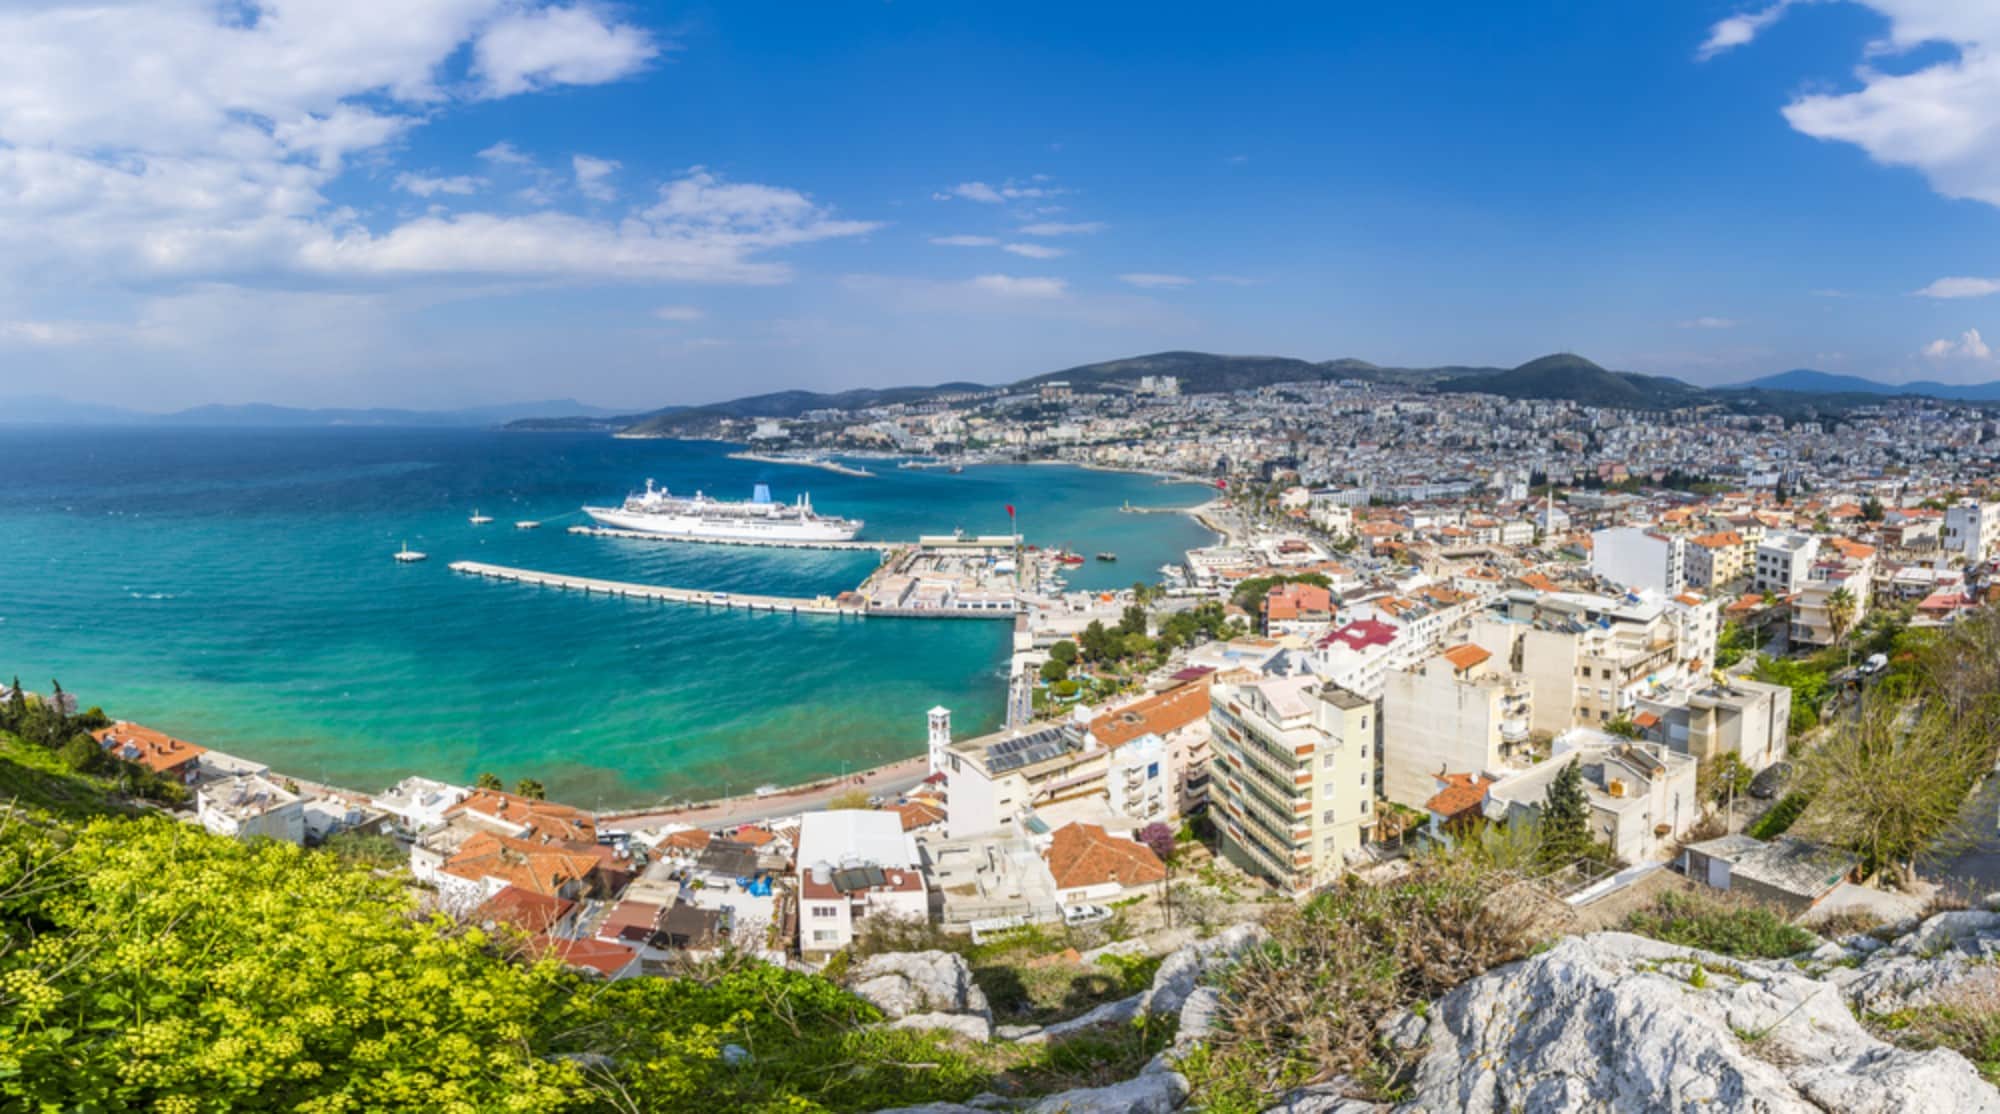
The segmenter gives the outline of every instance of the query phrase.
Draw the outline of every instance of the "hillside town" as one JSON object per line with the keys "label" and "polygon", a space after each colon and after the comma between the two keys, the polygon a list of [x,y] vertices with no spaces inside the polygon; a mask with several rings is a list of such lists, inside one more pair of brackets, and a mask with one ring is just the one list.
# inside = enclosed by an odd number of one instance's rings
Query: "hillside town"
{"label": "hillside town", "polygon": [[1161,950],[1353,876],[1392,876],[1415,851],[1539,820],[1560,793],[1581,798],[1587,845],[1542,879],[1547,894],[1582,914],[1674,883],[1750,892],[1801,919],[1860,909],[1891,917],[1922,903],[1846,849],[1787,834],[1794,750],[1877,692],[1895,699],[1912,642],[1991,603],[2000,544],[2000,492],[1989,481],[1995,421],[1982,410],[1896,400],[1829,425],[1717,413],[1649,414],[1333,383],[1185,397],[1171,379],[1146,379],[1131,390],[1082,392],[1051,383],[1028,398],[984,396],[757,426],[755,440],[889,446],[948,459],[1011,452],[1202,479],[1215,497],[1194,512],[1221,537],[1123,591],[1087,593],[1046,586],[1017,593],[1008,723],[958,723],[948,707],[908,709],[916,768],[668,811],[598,815],[543,799],[536,783],[459,785],[414,776],[373,795],[322,786],[133,723],[113,722],[93,733],[101,748],[186,789],[189,819],[220,835],[318,845],[367,840],[439,910],[472,922],[513,925],[561,962],[614,979],[668,971],[676,960],[734,951],[807,966],[825,964],[888,924],[984,939],[1048,927],[1089,946],[1055,962]]}

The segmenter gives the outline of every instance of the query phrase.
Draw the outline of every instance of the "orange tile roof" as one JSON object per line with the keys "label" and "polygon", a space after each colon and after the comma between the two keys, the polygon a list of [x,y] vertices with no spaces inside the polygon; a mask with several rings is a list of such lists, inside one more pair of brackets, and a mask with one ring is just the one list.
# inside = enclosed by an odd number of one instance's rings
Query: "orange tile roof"
{"label": "orange tile roof", "polygon": [[1478,665],[1491,658],[1491,653],[1482,647],[1471,643],[1464,643],[1444,651],[1442,656],[1458,670],[1463,671]]}
{"label": "orange tile roof", "polygon": [[614,976],[630,965],[636,954],[635,950],[624,945],[592,939],[568,939],[545,936],[536,937],[537,945],[556,956],[566,965],[595,972],[606,977]]}
{"label": "orange tile roof", "polygon": [[1448,819],[1480,806],[1485,799],[1488,787],[1496,783],[1496,779],[1484,776],[1464,773],[1447,773],[1438,777],[1446,786],[1426,802],[1426,809]]}
{"label": "orange tile roof", "polygon": [[134,723],[120,722],[92,733],[97,742],[120,758],[140,764],[159,774],[169,774],[184,770],[206,752],[205,748]]}
{"label": "orange tile roof", "polygon": [[565,884],[587,878],[600,864],[593,851],[572,850],[555,845],[511,838],[488,832],[478,832],[464,842],[442,867],[445,872],[471,880],[494,878],[512,886],[537,894],[556,895]]}
{"label": "orange tile roof", "polygon": [[447,817],[469,812],[509,824],[526,826],[532,836],[557,842],[594,843],[596,839],[595,821],[591,814],[565,805],[523,797],[495,790],[480,789],[445,812]]}
{"label": "orange tile roof", "polygon": [[900,816],[903,830],[909,832],[943,821],[947,815],[944,810],[929,802],[912,800],[892,808]]}
{"label": "orange tile roof", "polygon": [[1208,684],[1198,681],[1171,689],[1099,715],[1091,722],[1089,732],[1101,745],[1113,750],[1148,733],[1163,736],[1188,725],[1206,719],[1210,711],[1210,693]]}
{"label": "orange tile roof", "polygon": [[478,923],[506,923],[531,934],[545,932],[566,917],[574,907],[574,903],[564,899],[528,891],[509,885],[482,903],[474,912],[471,919]]}
{"label": "orange tile roof", "polygon": [[1559,585],[1548,577],[1540,573],[1530,573],[1520,578],[1523,584],[1538,591],[1549,592],[1556,592],[1561,590]]}
{"label": "orange tile roof", "polygon": [[1742,545],[1744,541],[1740,533],[1733,531],[1723,531],[1697,537],[1692,539],[1693,544],[1709,549],[1734,547]]}
{"label": "orange tile roof", "polygon": [[691,828],[670,833],[660,842],[660,846],[683,850],[699,852],[706,849],[713,835],[705,829]]}
{"label": "orange tile roof", "polygon": [[1864,560],[1875,555],[1876,551],[1874,547],[1842,537],[1832,537],[1830,541],[1831,546],[1845,557],[1855,560]]}
{"label": "orange tile roof", "polygon": [[1054,831],[1047,855],[1047,863],[1059,889],[1074,889],[1114,882],[1124,886],[1142,885],[1162,881],[1167,869],[1151,849],[1135,841],[1111,836],[1100,826],[1074,822]]}
{"label": "orange tile roof", "polygon": [[738,827],[731,837],[737,841],[753,847],[761,847],[774,842],[777,837],[767,829],[751,826]]}

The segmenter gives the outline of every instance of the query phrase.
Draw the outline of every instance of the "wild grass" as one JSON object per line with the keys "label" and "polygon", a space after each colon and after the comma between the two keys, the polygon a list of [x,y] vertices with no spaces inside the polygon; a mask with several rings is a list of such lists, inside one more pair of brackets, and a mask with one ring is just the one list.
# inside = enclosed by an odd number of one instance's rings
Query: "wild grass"
{"label": "wild grass", "polygon": [[1813,948],[1819,940],[1767,908],[1742,899],[1721,898],[1693,891],[1665,892],[1647,906],[1631,913],[1624,926],[1626,931],[1680,945],[1741,958],[1782,958]]}

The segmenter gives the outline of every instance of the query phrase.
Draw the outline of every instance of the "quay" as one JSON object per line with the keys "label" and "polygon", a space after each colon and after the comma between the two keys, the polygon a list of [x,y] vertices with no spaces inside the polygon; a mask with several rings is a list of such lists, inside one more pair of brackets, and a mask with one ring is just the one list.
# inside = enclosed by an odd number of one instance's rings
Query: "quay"
{"label": "quay", "polygon": [[741,451],[727,454],[729,459],[778,465],[816,468],[838,474],[856,477],[871,478],[875,475],[872,471],[847,465],[826,458],[800,457]]}
{"label": "quay", "polygon": [[870,551],[888,555],[908,547],[909,543],[859,540],[843,541],[810,541],[687,537],[595,526],[578,525],[567,528],[572,535],[664,542],[677,542],[691,544],[813,550]]}
{"label": "quay", "polygon": [[456,561],[448,565],[451,571],[493,580],[592,593],[615,597],[677,603],[715,608],[730,608],[786,614],[808,614],[858,618],[868,614],[864,605],[842,603],[828,596],[811,599],[710,591],[622,582],[535,571],[469,561]]}

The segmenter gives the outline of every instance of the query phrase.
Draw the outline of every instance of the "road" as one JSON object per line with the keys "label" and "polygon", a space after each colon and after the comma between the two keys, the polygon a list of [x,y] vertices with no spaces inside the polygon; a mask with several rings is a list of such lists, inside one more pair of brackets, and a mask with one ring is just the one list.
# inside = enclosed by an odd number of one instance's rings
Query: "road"
{"label": "road", "polygon": [[684,824],[711,829],[754,823],[822,809],[836,796],[856,790],[893,799],[918,785],[929,774],[928,757],[922,755],[855,775],[763,797],[744,795],[680,809],[655,810],[638,813],[600,813],[602,827],[626,830],[670,824]]}

